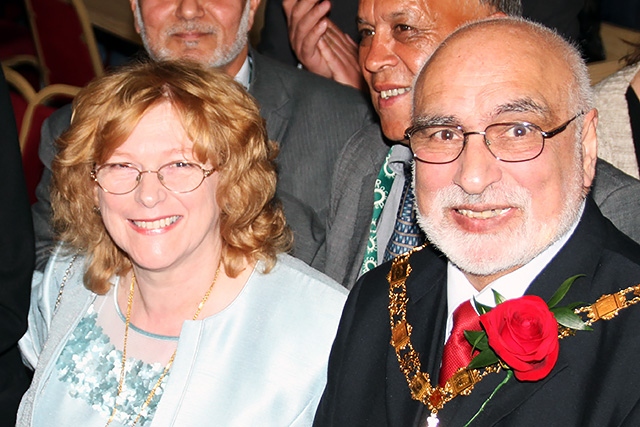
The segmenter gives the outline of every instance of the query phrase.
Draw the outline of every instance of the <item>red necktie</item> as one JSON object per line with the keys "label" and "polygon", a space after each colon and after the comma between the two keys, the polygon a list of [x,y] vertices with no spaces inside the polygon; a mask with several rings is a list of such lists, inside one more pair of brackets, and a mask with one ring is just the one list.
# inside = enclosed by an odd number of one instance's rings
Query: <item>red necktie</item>
{"label": "red necktie", "polygon": [[451,334],[444,347],[442,363],[440,371],[439,383],[442,387],[446,382],[459,368],[467,366],[472,359],[472,346],[466,339],[464,335],[464,330],[474,330],[478,331],[481,329],[478,315],[472,306],[470,301],[466,301],[457,307],[453,314],[453,328]]}

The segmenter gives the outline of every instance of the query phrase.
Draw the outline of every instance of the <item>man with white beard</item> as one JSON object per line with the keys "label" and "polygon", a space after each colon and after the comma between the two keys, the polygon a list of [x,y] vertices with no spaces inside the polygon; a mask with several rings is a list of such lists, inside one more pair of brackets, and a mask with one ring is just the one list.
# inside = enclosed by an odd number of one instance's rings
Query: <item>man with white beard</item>
{"label": "man with white beard", "polygon": [[[280,142],[280,152],[277,159],[279,174],[277,194],[283,203],[288,223],[294,232],[295,240],[293,254],[309,263],[315,257],[319,247],[324,241],[324,222],[328,210],[330,180],[341,149],[350,137],[372,121],[369,101],[359,92],[302,70],[280,64],[253,51],[248,44],[248,32],[253,23],[260,0],[131,0],[131,7],[135,17],[136,27],[151,58],[155,60],[191,60],[208,67],[221,68],[243,85],[258,100],[270,139]],[[37,268],[43,270],[54,243],[54,234],[50,223],[51,207],[49,196],[49,184],[51,180],[51,163],[56,151],[54,142],[68,126],[71,118],[71,107],[66,107],[54,114],[43,126],[40,155],[45,167],[42,179],[36,191],[38,201],[33,207],[34,225],[36,236]]]}
{"label": "man with white beard", "polygon": [[578,52],[552,30],[520,19],[506,18],[475,22],[453,33],[435,52],[420,73],[414,87],[412,125],[405,133],[415,159],[414,186],[420,223],[429,243],[374,269],[359,280],[349,295],[330,357],[328,382],[313,425],[319,427],[355,425],[378,426],[570,426],[598,425],[633,426],[640,424],[640,372],[634,368],[640,348],[640,307],[634,306],[640,294],[640,246],[614,227],[588,194],[595,175],[597,156],[597,112],[593,107],[588,71]]}

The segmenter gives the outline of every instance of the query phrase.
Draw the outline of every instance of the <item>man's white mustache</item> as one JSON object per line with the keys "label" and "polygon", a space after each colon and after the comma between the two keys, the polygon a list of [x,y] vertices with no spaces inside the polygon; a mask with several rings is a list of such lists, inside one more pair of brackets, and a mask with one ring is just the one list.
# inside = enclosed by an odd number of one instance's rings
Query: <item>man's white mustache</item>
{"label": "man's white mustache", "polygon": [[440,189],[436,192],[435,202],[439,205],[447,209],[473,205],[484,205],[500,207],[512,207],[520,209],[528,207],[530,204],[531,196],[528,190],[522,187],[512,187],[508,188],[498,187],[489,187],[479,194],[469,194],[457,185],[453,185]]}
{"label": "man's white mustache", "polygon": [[175,25],[171,27],[167,30],[167,35],[173,35],[183,33],[187,33],[194,32],[198,33],[215,34],[217,30],[212,26],[193,22],[189,22],[184,24]]}

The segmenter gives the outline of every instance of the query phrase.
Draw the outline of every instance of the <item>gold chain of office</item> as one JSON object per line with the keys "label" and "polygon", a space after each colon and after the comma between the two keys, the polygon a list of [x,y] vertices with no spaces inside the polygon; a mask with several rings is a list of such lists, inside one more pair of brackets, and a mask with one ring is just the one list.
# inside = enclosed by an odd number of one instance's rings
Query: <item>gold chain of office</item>
{"label": "gold chain of office", "polygon": [[[393,260],[391,269],[387,276],[389,284],[389,309],[391,332],[391,345],[394,347],[401,371],[405,376],[413,399],[419,401],[428,407],[434,417],[446,404],[459,395],[469,395],[477,383],[490,373],[496,373],[507,367],[499,363],[480,369],[461,368],[448,380],[444,386],[432,386],[429,374],[421,371],[420,356],[411,343],[412,326],[407,322],[406,313],[408,299],[406,289],[406,281],[413,270],[408,260],[413,253],[423,249],[427,245],[423,245],[403,255],[398,256]],[[640,284],[610,294],[601,296],[594,304],[577,308],[573,311],[579,315],[586,315],[588,319],[584,323],[589,326],[600,319],[609,320],[613,318],[623,309],[640,302]],[[574,329],[559,326],[559,339],[576,334]]]}

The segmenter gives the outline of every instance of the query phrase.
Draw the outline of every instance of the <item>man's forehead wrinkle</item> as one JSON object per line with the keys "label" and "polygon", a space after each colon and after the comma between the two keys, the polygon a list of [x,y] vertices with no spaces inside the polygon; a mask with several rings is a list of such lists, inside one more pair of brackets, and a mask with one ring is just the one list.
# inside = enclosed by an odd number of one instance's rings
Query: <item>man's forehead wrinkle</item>
{"label": "man's forehead wrinkle", "polygon": [[[411,24],[414,24],[419,20],[428,14],[421,8],[412,8],[408,7],[401,10],[395,10],[388,13],[382,16],[382,21],[392,23],[403,22],[409,19]],[[374,23],[368,21],[364,16],[358,15],[356,19],[356,22],[361,25],[374,25]],[[375,16],[374,19],[375,22]]]}
{"label": "man's forehead wrinkle", "polygon": [[418,19],[431,16],[433,11],[427,0],[409,0],[402,2],[398,1],[394,4],[394,8],[384,15],[383,14],[383,19],[390,21],[395,21],[409,18],[414,19]]}
{"label": "man's forehead wrinkle", "polygon": [[541,115],[546,115],[550,113],[549,107],[538,102],[529,97],[518,99],[500,104],[494,108],[493,113],[494,116],[498,116],[502,114],[514,112],[531,113],[535,113]]}

